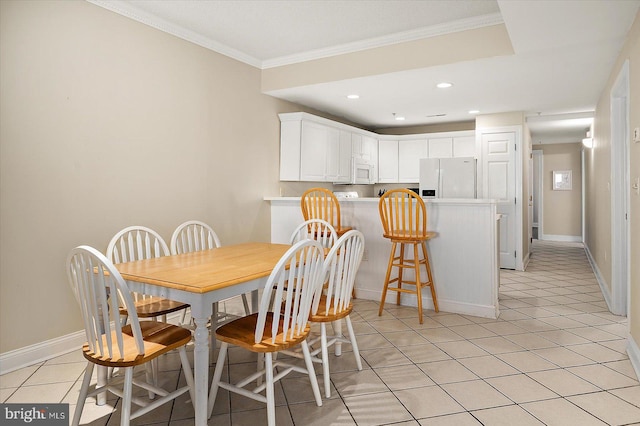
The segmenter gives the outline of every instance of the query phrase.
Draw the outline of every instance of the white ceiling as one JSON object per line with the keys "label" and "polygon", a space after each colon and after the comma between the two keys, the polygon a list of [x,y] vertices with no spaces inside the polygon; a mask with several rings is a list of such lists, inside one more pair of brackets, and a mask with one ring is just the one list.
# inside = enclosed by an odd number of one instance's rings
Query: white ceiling
{"label": "white ceiling", "polygon": [[[469,110],[476,109],[482,114],[516,111],[525,111],[535,143],[576,141],[584,137],[597,102],[640,5],[640,0],[421,0],[295,0],[287,1],[253,0],[220,1],[206,0],[88,0],[96,4],[249,64],[263,69],[463,30],[504,23],[516,54],[385,74],[284,89],[269,94],[339,116],[371,129],[398,126],[410,126],[472,120]],[[451,89],[439,90],[432,86],[443,79],[455,83]],[[358,92],[360,99],[346,102],[345,95]],[[405,116],[405,122],[394,121],[392,113]]]}

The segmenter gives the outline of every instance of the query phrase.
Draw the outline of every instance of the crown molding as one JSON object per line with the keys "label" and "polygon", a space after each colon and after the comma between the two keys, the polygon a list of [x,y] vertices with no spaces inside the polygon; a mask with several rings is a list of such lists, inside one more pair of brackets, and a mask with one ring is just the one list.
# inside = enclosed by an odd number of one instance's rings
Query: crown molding
{"label": "crown molding", "polygon": [[504,22],[500,13],[488,14],[432,26],[344,44],[261,61],[261,60],[190,30],[138,9],[129,2],[122,0],[86,0],[90,3],[157,29],[257,68],[266,69],[344,54],[442,35],[489,26],[501,24]]}
{"label": "crown molding", "polygon": [[266,69],[334,56],[375,48],[443,35],[463,31],[496,25],[503,24],[504,22],[500,13],[493,13],[454,21],[436,25],[387,35],[340,45],[304,52],[297,54],[266,60],[262,62],[262,69]]}
{"label": "crown molding", "polygon": [[257,68],[261,68],[262,64],[260,60],[235,49],[180,26],[169,22],[156,16],[147,13],[136,8],[126,1],[120,0],[87,0],[88,2],[162,31],[221,54],[245,63]]}

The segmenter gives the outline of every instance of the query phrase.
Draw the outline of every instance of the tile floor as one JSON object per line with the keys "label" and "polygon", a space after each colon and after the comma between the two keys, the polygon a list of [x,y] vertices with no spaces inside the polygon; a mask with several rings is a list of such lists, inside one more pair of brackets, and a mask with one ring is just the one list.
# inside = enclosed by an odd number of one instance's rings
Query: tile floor
{"label": "tile floor", "polygon": [[[356,300],[353,318],[363,359],[363,371],[355,372],[355,363],[347,344],[341,358],[332,357],[332,398],[324,400],[323,407],[315,407],[307,379],[300,375],[285,379],[278,386],[276,394],[278,425],[534,425],[617,425],[640,424],[640,385],[625,351],[626,319],[609,314],[581,244],[536,242],[527,272],[502,271],[500,293],[501,316],[498,320],[427,311],[423,325],[418,324],[415,309],[388,305],[382,317],[377,316],[378,302]],[[79,350],[49,361],[0,376],[0,402],[68,402],[73,413],[84,366]],[[209,425],[258,425],[266,423],[266,412],[261,404],[221,391]],[[193,425],[193,411],[185,396],[133,422],[137,425]],[[81,424],[114,425],[119,423],[119,400],[112,397],[104,407],[87,402]],[[162,382],[173,387],[180,381],[178,357],[171,354],[161,360]],[[228,374],[235,375],[255,368],[254,359],[239,350],[232,350]]]}

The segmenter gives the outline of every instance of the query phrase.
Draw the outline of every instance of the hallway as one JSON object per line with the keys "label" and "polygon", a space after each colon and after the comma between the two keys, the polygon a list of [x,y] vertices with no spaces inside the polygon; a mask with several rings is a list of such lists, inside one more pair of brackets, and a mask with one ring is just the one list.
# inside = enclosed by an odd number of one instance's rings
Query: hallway
{"label": "hallway", "polygon": [[[418,324],[415,308],[387,305],[382,318],[377,315],[378,303],[359,299],[355,301],[354,323],[363,360],[363,371],[357,373],[349,345],[345,345],[343,357],[331,359],[332,397],[316,408],[306,377],[284,379],[276,391],[278,425],[481,425],[617,425],[640,424],[640,386],[625,351],[626,319],[609,314],[581,244],[535,241],[531,261],[526,272],[501,271],[500,303],[501,315],[497,320],[428,311],[423,325]],[[0,376],[0,402],[68,402],[73,413],[84,365],[79,348],[68,355]],[[266,412],[257,403],[222,392],[216,403],[211,425],[258,425],[266,423]],[[139,425],[193,425],[193,410],[183,397],[135,421]],[[115,398],[99,408],[88,401],[82,421],[93,425],[118,424],[120,409]],[[179,367],[177,356],[168,355],[160,362],[165,384],[177,384]],[[231,354],[228,373],[255,368],[254,359],[234,349]]]}

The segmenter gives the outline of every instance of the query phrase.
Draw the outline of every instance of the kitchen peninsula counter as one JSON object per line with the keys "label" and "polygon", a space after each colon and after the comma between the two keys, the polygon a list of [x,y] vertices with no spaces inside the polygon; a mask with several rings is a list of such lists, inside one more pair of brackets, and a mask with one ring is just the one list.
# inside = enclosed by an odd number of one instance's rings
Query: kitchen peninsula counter
{"label": "kitchen peninsula counter", "polygon": [[[491,318],[497,318],[499,314],[498,299],[499,271],[498,245],[499,241],[496,205],[493,200],[471,199],[425,199],[427,210],[428,230],[437,232],[439,236],[427,242],[440,311]],[[363,232],[365,239],[365,253],[356,281],[356,294],[358,298],[380,301],[391,245],[390,241],[382,237],[383,232],[378,209],[379,198],[339,198],[341,209],[341,223]],[[287,243],[295,227],[303,221],[300,205],[300,197],[264,197],[271,205],[271,241],[277,243]],[[416,295],[402,294],[401,305],[417,306]],[[429,291],[423,293],[423,306],[427,309],[434,309]]]}

